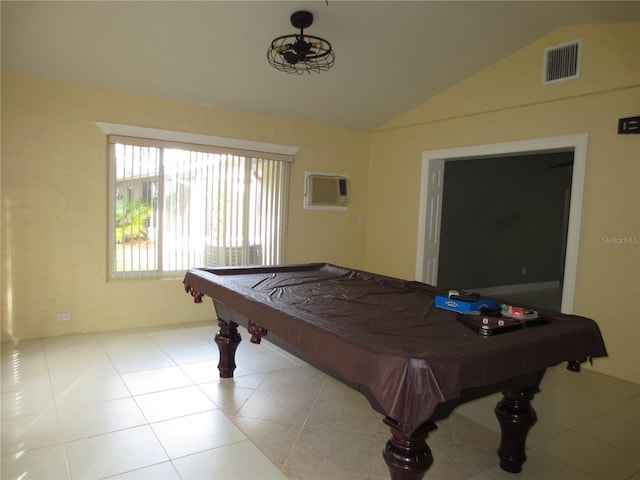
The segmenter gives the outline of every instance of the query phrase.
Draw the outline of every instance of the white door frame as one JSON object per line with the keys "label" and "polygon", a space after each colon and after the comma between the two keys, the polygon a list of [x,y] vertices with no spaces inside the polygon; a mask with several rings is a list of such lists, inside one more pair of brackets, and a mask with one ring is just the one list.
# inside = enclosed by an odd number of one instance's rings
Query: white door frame
{"label": "white door frame", "polygon": [[[416,262],[416,280],[435,285],[437,281],[437,258],[439,251],[439,239],[442,204],[440,195],[429,192],[430,176],[447,160],[465,160],[519,154],[530,154],[549,153],[559,151],[574,151],[574,158],[568,227],[561,309],[562,313],[572,313],[574,304],[583,198],[587,153],[588,133],[578,134],[493,144],[470,146],[426,151],[422,152],[422,163],[421,186],[418,213],[418,236]],[[427,225],[437,225],[437,230],[431,234],[431,245]],[[435,248],[432,242],[435,234]]]}

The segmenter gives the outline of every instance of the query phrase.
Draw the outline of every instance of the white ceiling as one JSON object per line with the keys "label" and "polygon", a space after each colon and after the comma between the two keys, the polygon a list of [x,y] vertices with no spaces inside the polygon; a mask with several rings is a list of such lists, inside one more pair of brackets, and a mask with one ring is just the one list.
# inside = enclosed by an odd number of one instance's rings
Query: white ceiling
{"label": "white ceiling", "polygon": [[[2,0],[2,70],[113,89],[366,131],[372,129],[560,26],[570,24],[640,20],[640,1],[585,1],[494,1],[309,1],[102,1],[42,2]],[[292,12],[303,9],[314,13],[314,24],[304,32],[329,39],[336,53],[335,67],[319,74],[291,75],[274,70],[267,62],[266,51],[273,37],[296,32],[288,20]]]}

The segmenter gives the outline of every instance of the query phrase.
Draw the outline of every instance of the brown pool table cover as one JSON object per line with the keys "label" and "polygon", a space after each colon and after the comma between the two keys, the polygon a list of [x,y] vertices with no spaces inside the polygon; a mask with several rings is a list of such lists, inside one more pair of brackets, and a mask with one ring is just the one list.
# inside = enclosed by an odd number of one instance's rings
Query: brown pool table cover
{"label": "brown pool table cover", "polygon": [[490,337],[480,335],[456,320],[457,313],[434,307],[434,295],[446,294],[448,290],[413,281],[407,281],[327,264],[306,264],[264,267],[250,267],[188,270],[184,280],[185,285],[219,301],[300,349],[347,380],[366,386],[387,415],[397,421],[400,429],[408,434],[430,418],[439,404],[459,397],[463,389],[491,385],[525,373],[529,373],[567,361],[604,356],[607,352],[598,326],[592,319],[548,311],[540,311],[550,323]]}

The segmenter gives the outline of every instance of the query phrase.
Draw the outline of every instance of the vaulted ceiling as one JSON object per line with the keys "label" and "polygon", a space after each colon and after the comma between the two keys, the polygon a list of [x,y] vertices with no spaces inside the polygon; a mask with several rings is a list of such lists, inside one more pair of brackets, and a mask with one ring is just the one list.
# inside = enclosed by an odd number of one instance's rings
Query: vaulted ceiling
{"label": "vaulted ceiling", "polygon": [[[366,131],[371,130],[443,90],[561,26],[573,24],[640,20],[640,2],[632,1],[495,1],[237,1],[43,1],[1,1],[2,43],[2,70],[158,97]],[[290,24],[290,15],[297,10],[307,10],[314,14],[314,24],[304,32],[330,40],[336,55],[334,68],[318,74],[291,75],[274,70],[267,62],[266,50],[274,37],[297,32]]]}

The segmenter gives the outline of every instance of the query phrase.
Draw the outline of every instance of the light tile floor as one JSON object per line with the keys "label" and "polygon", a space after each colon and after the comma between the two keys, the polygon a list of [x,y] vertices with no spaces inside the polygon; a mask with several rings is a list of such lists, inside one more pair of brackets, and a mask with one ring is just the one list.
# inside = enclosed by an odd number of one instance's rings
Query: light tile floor
{"label": "light tile floor", "polygon": [[[380,452],[390,434],[380,418],[360,395],[264,340],[261,345],[250,344],[245,330],[237,355],[236,378],[220,380],[217,374],[217,348],[213,342],[215,328],[212,322],[40,339],[2,345],[2,396],[1,475],[2,480],[63,479],[278,479],[357,480],[390,478]],[[583,369],[580,374],[569,372],[561,365],[549,370],[533,403],[540,419],[529,434],[528,459],[519,476],[500,471],[495,451],[499,440],[498,426],[492,411],[498,395],[462,405],[428,437],[435,460],[425,479],[640,480],[640,386]]]}

